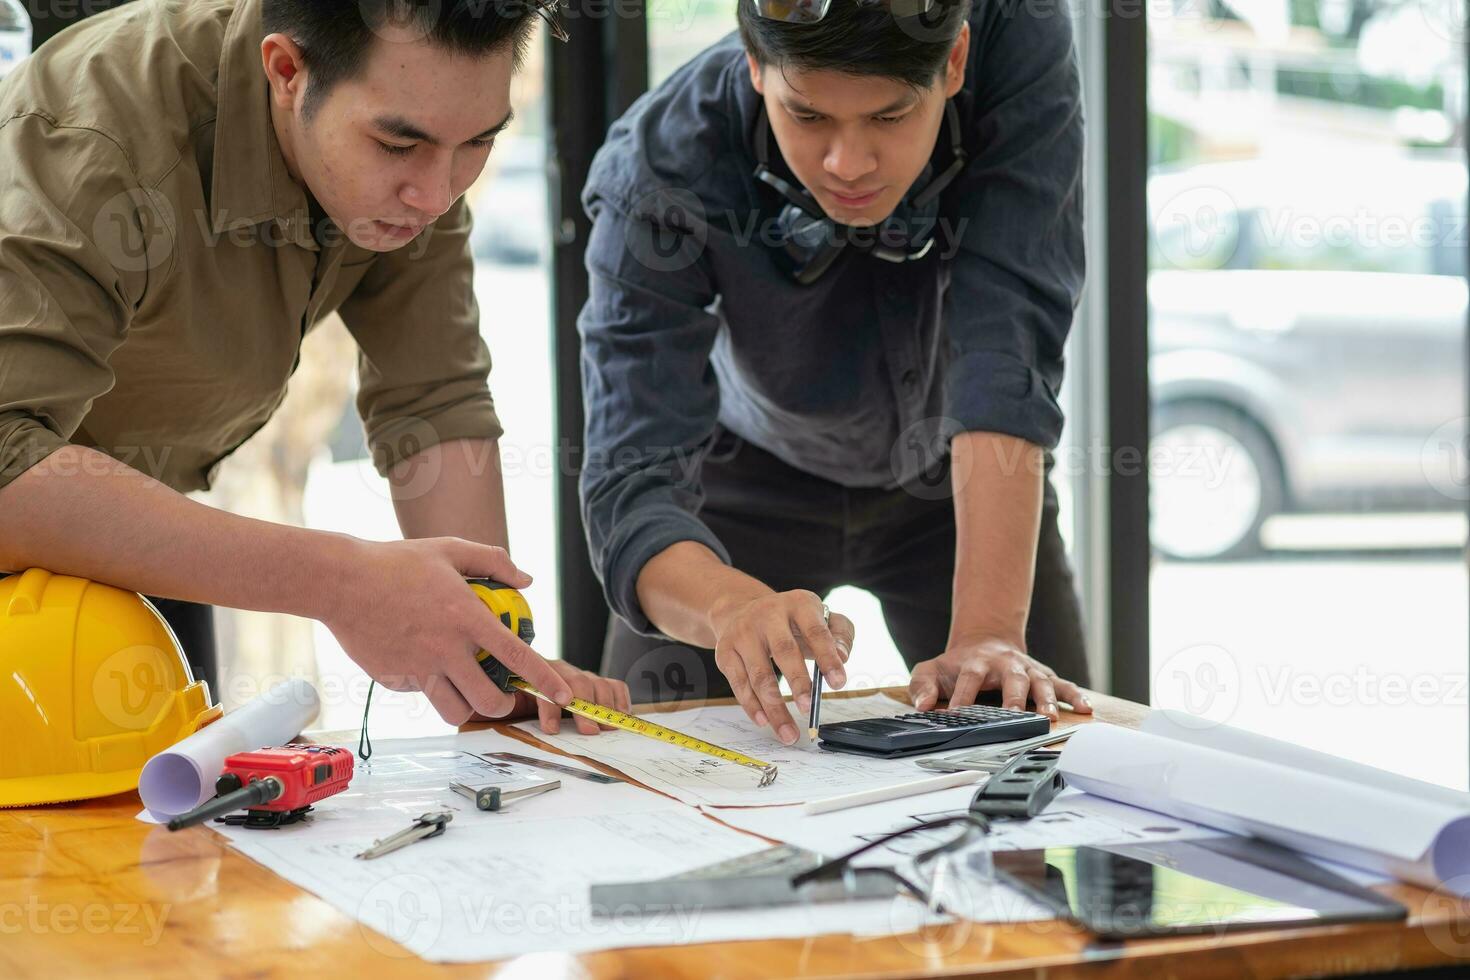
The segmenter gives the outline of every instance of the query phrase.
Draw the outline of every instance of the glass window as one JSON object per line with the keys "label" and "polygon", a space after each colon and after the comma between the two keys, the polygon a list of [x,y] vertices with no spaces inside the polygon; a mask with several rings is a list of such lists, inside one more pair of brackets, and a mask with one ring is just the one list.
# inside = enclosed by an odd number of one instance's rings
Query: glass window
{"label": "glass window", "polygon": [[1464,788],[1467,638],[1465,419],[1465,63],[1461,34],[1426,5],[1300,0],[1244,4],[1228,2],[1149,7],[1150,366],[1154,420],[1150,462],[1154,565],[1151,580],[1153,701],[1436,782]]}
{"label": "glass window", "polygon": [[702,51],[736,29],[736,0],[650,0],[647,7],[650,79],[650,87],[657,86],[678,68]]}

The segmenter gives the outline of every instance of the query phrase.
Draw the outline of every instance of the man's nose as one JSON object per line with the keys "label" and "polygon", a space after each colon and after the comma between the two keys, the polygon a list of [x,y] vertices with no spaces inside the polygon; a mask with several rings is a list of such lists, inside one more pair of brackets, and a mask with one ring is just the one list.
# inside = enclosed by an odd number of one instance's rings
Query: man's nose
{"label": "man's nose", "polygon": [[876,157],[867,141],[856,136],[840,136],[830,145],[824,160],[824,169],[843,183],[853,183],[873,172],[877,167]]}
{"label": "man's nose", "polygon": [[404,185],[400,193],[401,200],[409,207],[432,218],[436,218],[445,213],[454,201],[450,162],[436,163],[423,169]]}

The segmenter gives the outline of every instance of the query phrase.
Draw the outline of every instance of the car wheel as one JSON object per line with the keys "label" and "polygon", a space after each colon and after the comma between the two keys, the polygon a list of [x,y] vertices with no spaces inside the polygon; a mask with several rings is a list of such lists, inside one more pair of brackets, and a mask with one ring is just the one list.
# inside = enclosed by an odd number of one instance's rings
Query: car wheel
{"label": "car wheel", "polygon": [[1241,410],[1217,404],[1181,403],[1155,409],[1150,458],[1151,534],[1153,547],[1168,557],[1185,560],[1203,560],[1245,557],[1261,552],[1260,530],[1265,521],[1282,509],[1285,495],[1283,472],[1273,444],[1260,427]]}

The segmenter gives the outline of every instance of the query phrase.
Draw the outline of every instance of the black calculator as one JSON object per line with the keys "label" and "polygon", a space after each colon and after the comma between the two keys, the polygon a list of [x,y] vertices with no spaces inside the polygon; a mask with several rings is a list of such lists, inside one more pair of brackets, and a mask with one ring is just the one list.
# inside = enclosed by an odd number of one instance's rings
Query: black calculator
{"label": "black calculator", "polygon": [[833,751],[891,758],[1022,739],[1044,734],[1050,730],[1050,719],[1038,713],[984,705],[962,707],[824,724],[818,728],[819,747]]}

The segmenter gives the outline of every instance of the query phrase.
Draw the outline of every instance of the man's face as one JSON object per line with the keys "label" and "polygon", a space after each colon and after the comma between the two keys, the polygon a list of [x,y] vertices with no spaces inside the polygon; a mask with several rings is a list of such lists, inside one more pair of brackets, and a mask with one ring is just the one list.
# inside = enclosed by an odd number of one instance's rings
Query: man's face
{"label": "man's face", "polygon": [[[276,129],[294,175],[354,244],[376,252],[389,252],[409,244],[466,192],[484,168],[495,137],[509,122],[513,56],[509,49],[480,56],[458,55],[420,40],[396,42],[377,39],[367,53],[362,70],[354,77],[339,81],[311,110],[309,118],[303,112],[309,72],[299,71],[295,78],[272,79]],[[272,61],[267,38],[265,60],[269,77]]]}
{"label": "man's face", "polygon": [[945,101],[961,88],[969,34],[967,26],[952,52],[943,74],[923,90],[894,78],[760,66],[748,56],[752,84],[763,97],[772,133],[789,168],[831,219],[850,226],[874,226],[889,217],[930,160],[944,116]]}

